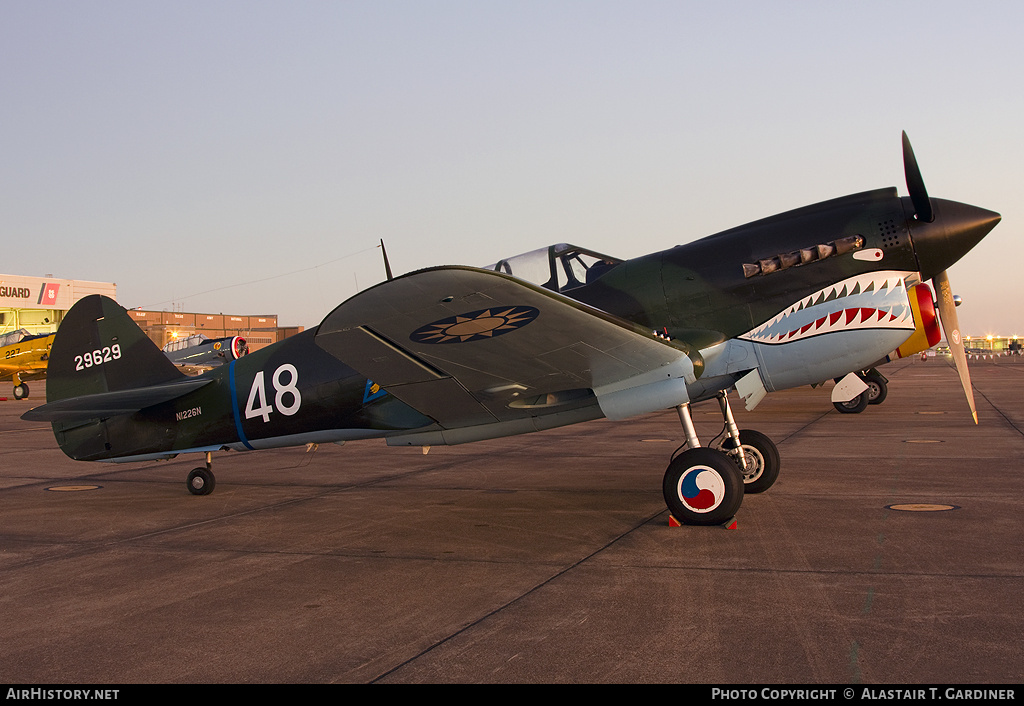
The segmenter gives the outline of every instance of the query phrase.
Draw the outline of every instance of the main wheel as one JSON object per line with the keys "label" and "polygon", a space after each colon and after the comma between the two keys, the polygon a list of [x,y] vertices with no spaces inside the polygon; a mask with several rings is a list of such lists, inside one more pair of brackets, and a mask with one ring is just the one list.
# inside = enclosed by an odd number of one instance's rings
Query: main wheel
{"label": "main wheel", "polygon": [[868,387],[868,400],[869,404],[874,405],[881,404],[885,399],[887,395],[887,385],[886,380],[876,373],[869,372],[861,376],[862,379]]}
{"label": "main wheel", "polygon": [[26,383],[21,383],[13,388],[13,394],[15,399],[19,400],[28,398],[29,394],[29,388]]}
{"label": "main wheel", "polygon": [[666,471],[663,483],[664,498],[671,513],[681,523],[693,525],[707,525],[722,524],[734,516],[743,502],[743,479],[738,466],[732,459],[716,449],[703,448],[688,449],[673,460]]}
{"label": "main wheel", "polygon": [[851,400],[844,402],[834,402],[834,407],[841,413],[854,414],[863,412],[867,407],[869,403],[870,389],[863,392],[859,395]]}
{"label": "main wheel", "polygon": [[194,495],[207,495],[213,492],[215,485],[215,478],[213,472],[204,467],[193,469],[188,475],[187,480],[187,486],[190,493]]}
{"label": "main wheel", "polygon": [[766,435],[755,430],[744,429],[739,431],[740,441],[744,454],[745,466],[741,465],[739,454],[734,450],[723,448],[728,439],[719,448],[734,460],[742,474],[745,493],[754,494],[768,490],[778,478],[781,463],[777,447]]}

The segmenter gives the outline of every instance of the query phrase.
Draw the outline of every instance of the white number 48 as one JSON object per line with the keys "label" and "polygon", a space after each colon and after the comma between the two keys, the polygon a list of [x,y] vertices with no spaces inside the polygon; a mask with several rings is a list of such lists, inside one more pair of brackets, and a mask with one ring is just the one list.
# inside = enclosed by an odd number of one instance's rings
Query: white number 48
{"label": "white number 48", "polygon": [[[277,411],[288,416],[296,414],[301,406],[301,395],[297,387],[298,375],[297,370],[293,364],[283,364],[276,369],[272,377],[272,384],[275,391],[274,406],[268,404],[265,386],[264,371],[256,372],[245,409],[245,418],[262,417],[264,422],[270,422],[270,413]],[[282,377],[285,372],[288,376],[288,383],[283,385]]]}

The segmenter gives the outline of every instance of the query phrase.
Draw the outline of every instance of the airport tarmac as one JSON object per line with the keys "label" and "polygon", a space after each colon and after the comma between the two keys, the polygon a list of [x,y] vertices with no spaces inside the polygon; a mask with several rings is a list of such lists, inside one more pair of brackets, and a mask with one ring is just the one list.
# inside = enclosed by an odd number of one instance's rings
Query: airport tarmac
{"label": "airport tarmac", "polygon": [[[887,401],[858,415],[839,415],[829,400],[830,386],[771,394],[751,413],[732,397],[740,427],[758,429],[775,439],[783,461],[780,479],[768,493],[746,497],[735,527],[671,527],[661,494],[662,473],[683,434],[674,410],[616,423],[603,420],[526,436],[452,447],[393,449],[378,441],[214,456],[216,492],[200,498],[186,492],[185,475],[202,460],[194,455],[163,462],[116,465],[72,462],[58,450],[48,426],[18,418],[42,398],[43,384],[32,383],[32,400],[0,402],[0,680],[9,684],[482,682],[780,684],[1021,683],[1024,671],[1024,359],[1018,357],[972,364],[980,425],[973,424],[955,371],[946,358],[902,361],[882,369],[890,381]],[[693,408],[702,441],[708,442],[723,426],[713,401]]]}

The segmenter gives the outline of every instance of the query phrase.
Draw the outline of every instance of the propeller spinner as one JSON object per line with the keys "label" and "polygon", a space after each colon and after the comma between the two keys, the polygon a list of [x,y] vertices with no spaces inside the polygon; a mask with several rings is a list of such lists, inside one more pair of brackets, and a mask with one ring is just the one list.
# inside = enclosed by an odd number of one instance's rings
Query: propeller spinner
{"label": "propeller spinner", "polygon": [[915,217],[911,224],[911,235],[923,277],[931,277],[937,296],[939,318],[954,360],[974,421],[978,421],[963,340],[960,332],[955,303],[946,269],[980,241],[1002,219],[999,214],[970,205],[929,198],[916,158],[905,130],[902,136],[905,175],[910,199],[915,211]]}

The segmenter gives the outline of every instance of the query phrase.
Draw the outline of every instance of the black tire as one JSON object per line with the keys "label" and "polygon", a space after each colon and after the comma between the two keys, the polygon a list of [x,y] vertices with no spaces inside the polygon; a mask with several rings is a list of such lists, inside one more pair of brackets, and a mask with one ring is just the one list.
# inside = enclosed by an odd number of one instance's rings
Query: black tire
{"label": "black tire", "polygon": [[877,405],[882,403],[885,399],[887,395],[887,385],[886,380],[879,375],[875,374],[869,372],[861,377],[868,386],[868,402],[872,405]]}
{"label": "black tire", "polygon": [[190,493],[194,495],[207,495],[213,492],[215,485],[215,479],[214,474],[210,470],[201,467],[193,470],[188,474],[187,481],[187,486]]}
{"label": "black tire", "polygon": [[833,402],[834,406],[840,413],[851,414],[855,414],[863,412],[867,407],[869,403],[869,398],[870,390],[866,390],[850,401],[844,402]]}
{"label": "black tire", "polygon": [[716,449],[702,447],[685,451],[673,460],[666,471],[663,483],[663,495],[670,512],[681,523],[691,525],[709,525],[722,524],[734,516],[741,505],[744,493],[742,475],[736,463],[729,457]]}
{"label": "black tire", "polygon": [[28,399],[29,394],[29,388],[26,383],[21,383],[13,388],[13,395],[16,400]]}
{"label": "black tire", "polygon": [[744,430],[739,431],[740,440],[747,463],[746,468],[741,467],[739,456],[720,446],[721,450],[731,457],[740,469],[744,484],[744,492],[748,494],[762,493],[769,489],[777,480],[781,464],[780,456],[776,445],[764,434],[755,430]]}

